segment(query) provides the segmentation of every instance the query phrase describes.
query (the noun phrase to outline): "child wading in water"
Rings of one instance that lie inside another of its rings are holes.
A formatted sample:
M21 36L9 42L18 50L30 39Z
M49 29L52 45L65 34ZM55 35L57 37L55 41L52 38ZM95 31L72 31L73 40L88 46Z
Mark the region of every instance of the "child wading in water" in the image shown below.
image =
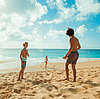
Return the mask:
M45 61L45 68L47 68L47 63L48 59L46 55L45 59L44 63Z
M27 55L29 58L28 49L27 51L28 43L29 42L25 42L23 45L24 48L22 49L20 54L21 64L21 71L20 69L18 80L23 79L25 78L23 78L24 72L24 71L26 67ZM21 77L21 78L20 79L20 77Z

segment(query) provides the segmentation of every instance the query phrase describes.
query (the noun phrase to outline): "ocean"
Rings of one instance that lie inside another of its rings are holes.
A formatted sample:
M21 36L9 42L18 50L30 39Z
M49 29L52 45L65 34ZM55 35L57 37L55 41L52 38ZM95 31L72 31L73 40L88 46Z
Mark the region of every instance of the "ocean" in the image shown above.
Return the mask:
M27 62L27 66L30 66L40 64L44 62L45 55L46 56L48 56L48 60L50 60L47 62L63 62L67 61L63 59L64 55L67 53L68 49L28 49L28 50L30 57L29 57ZM21 49L12 49L2 48L4 49L0 49L0 61L11 61L11 62L0 64L0 69L12 68L19 67L20 65L20 53ZM100 49L81 49L77 52L79 52L79 58L78 62L92 60L96 60L100 58Z

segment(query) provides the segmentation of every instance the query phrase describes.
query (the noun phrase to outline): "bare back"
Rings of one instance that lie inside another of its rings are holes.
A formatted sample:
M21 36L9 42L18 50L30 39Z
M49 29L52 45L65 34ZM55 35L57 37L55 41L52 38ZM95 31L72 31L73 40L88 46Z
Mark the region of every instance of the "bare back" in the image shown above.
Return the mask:
M81 47L78 39L74 36L72 38L71 37L69 41L70 45L71 49L72 47L72 51L76 51Z

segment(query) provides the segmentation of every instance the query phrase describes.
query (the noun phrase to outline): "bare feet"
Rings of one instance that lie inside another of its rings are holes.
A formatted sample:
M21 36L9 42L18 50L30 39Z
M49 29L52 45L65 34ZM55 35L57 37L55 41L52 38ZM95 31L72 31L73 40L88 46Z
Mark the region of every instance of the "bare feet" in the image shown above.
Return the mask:
M63 80L67 80L70 81L68 80L70 79L66 78Z
M73 82L76 82L76 80L73 80Z
M26 78L22 78L20 79L24 79Z
M21 81L22 80L18 78L17 81Z

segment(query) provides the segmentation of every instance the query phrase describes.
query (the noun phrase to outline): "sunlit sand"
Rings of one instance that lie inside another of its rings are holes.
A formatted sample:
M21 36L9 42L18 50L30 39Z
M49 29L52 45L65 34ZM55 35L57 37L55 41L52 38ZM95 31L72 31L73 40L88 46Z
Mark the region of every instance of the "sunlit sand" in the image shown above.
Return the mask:
M27 67L24 77L25 78L20 81L17 81L18 73L19 69L17 68L9 70L7 70L11 73L6 73L0 74L0 98L3 99L19 99L17 98L26 99L100 99L100 60L94 60L96 61L82 62L77 64L77 82L71 82L73 81L73 77L71 67L70 65L70 77L69 81L65 80L61 80L65 78L64 63L49 63L47 69L44 68L44 64L39 65L34 67L34 66ZM17 70L16 71L16 72L13 71ZM36 71L39 70L41 71ZM3 69L2 71L4 71ZM5 71L7 71L6 69Z

